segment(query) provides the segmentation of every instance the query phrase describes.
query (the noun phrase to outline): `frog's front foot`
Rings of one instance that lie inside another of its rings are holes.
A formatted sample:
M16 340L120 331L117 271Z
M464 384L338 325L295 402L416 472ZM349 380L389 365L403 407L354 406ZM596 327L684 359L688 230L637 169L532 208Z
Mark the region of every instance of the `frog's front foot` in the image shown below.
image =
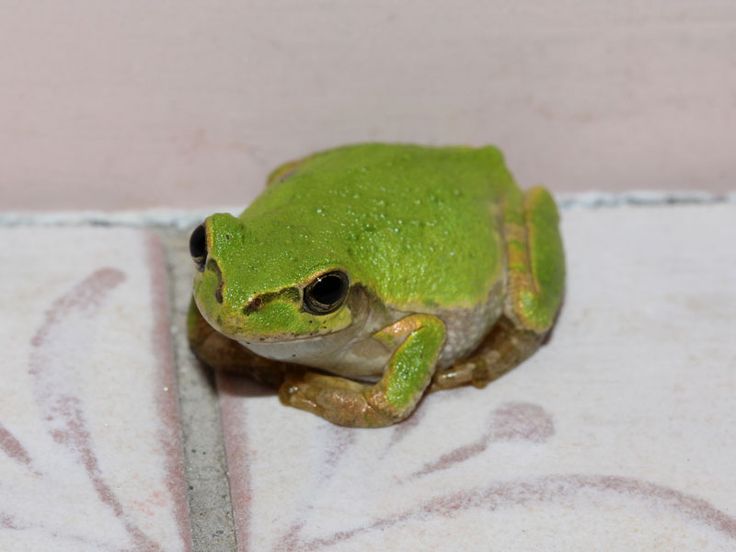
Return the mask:
M393 353L381 379L371 386L343 378L308 372L290 375L280 387L279 396L284 404L314 413L338 425L354 427L383 427L399 422L411 414L431 380L435 369L435 364L445 338L444 324L437 318L423 313L408 316L377 332L373 337L392 349Z
M318 374L311 372L289 375L278 391L282 403L320 416L335 424L352 427L385 427L400 421L401 416L381 404L381 396L373 390L373 387L342 378Z

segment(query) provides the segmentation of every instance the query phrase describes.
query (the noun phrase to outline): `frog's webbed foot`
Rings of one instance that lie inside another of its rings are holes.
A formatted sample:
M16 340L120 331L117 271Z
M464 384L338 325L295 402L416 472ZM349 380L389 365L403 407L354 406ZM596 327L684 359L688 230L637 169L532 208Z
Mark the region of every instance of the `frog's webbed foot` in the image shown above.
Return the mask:
M447 389L470 384L476 387L481 388L508 372L536 351L542 342L543 336L531 331L519 329L507 317L502 317L494 326L481 344L471 356L456 363L450 367L435 373L429 392Z
M381 427L390 425L398 421L387 409L380 408L380 397L376 397L372 390L372 386L339 377L324 375L308 371L302 374L290 374L280 388L279 397L284 404L310 412L338 425L353 427Z
M310 372L290 375L282 385L278 394L284 404L314 413L338 425L354 427L381 427L390 425L407 417L413 410L431 381L437 358L444 342L445 328L441 320L431 315L418 314L409 316L378 332L374 337L394 350L381 379L373 385L364 384L343 378Z

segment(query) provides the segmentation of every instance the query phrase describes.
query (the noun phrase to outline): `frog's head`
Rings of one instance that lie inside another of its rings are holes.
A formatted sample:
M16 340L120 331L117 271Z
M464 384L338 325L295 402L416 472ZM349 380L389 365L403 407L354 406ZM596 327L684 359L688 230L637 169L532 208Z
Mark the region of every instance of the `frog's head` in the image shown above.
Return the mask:
M353 320L349 298L351 287L350 275L340 252L330 244L321 243L318 236L294 222L271 217L257 220L239 219L227 214L214 214L194 230L190 239L190 252L197 269L194 284L194 298L198 308L208 323L225 335L242 343L285 342L334 333L350 326Z

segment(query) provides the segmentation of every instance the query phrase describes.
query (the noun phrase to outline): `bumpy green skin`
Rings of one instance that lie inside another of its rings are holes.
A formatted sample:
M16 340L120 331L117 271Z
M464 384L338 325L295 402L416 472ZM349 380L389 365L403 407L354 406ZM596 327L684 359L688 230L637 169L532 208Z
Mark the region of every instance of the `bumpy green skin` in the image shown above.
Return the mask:
M350 266L352 281L365 284L389 305L405 308L411 306L470 307L485 299L489 283L500 276L502 247L493 214L502 196L520 193L503 162L501 152L491 147L476 149L464 147L434 148L406 145L369 144L344 147L317 154L296 165L286 179L267 188L239 218L241 224L225 215L211 218L214 235L223 237L214 244L215 252L226 260L225 265L238 265L241 278L227 287L228 298L232 304L242 304L255 294L282 289L326 266Z
M519 330L541 335L549 329L559 308L564 284L564 265L555 204L545 189L537 188L523 194L506 168L501 153L493 147L431 147L389 144L360 144L329 150L279 167L271 176L267 189L238 218L219 213L206 219L208 258L206 269L195 277L194 296L198 310L212 327L228 337L246 344L256 341L283 341L335 334L351 328L354 315L346 305L331 314L315 316L303 309L302 290L319 274L338 269L349 274L351 286L360 286L385 308L409 314L374 335L393 352L380 381L371 387L331 376L309 375L299 381L292 379L281 387L282 401L313 412L341 425L376 426L391 424L409 414L429 384L446 337L444 322L432 313L466 311L489 301L489 292L500 284L506 295L505 314Z
M503 195L516 186L504 165L501 153L495 148L434 148L377 144L368 144L340 148L312 156L295 167L282 182L272 184L239 218L266 247L258 248L260 259L250 259L255 270L266 268L274 283L287 284L296 272L308 273L313 267L328 264L351 266L352 278L365 284L388 303L404 307L408 305L471 306L483 299L488 283L498 277L501 243L489 209ZM302 252L296 259L289 255L290 250Z

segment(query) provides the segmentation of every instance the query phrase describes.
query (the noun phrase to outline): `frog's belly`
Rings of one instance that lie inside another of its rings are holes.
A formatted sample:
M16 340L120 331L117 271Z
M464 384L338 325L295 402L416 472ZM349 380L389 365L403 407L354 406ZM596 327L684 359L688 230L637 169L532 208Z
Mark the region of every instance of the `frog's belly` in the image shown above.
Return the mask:
M392 352L380 342L371 338L353 337L338 333L328 335L282 342L241 343L258 355L275 360L300 364L321 369L349 378L370 380L380 378Z
M457 309L435 312L434 314L444 321L446 332L446 339L438 361L438 368L445 368L451 366L454 362L467 356L477 348L503 312L503 295L500 283L489 293L487 301L471 309Z

